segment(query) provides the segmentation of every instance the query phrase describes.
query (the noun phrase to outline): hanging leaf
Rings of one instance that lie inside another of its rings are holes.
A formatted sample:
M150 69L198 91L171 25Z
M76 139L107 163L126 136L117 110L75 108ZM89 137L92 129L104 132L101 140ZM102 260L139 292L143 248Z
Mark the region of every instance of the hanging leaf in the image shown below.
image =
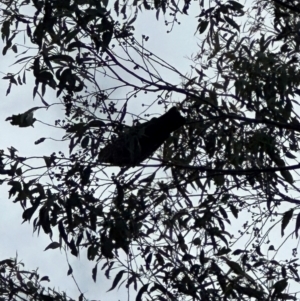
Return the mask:
M113 284L111 288L106 292L108 292L112 290L117 286L119 282L122 278L123 274L125 271L123 270L121 270L116 276L113 282Z
M45 141L46 138L42 138L38 139L38 140L33 143L36 144L36 145L41 143Z
M144 285L143 285L139 291L136 297L136 301L142 301L142 295L146 292L149 285L149 283Z
M209 22L205 20L201 20L201 21L198 26L197 29L198 29L200 34L202 34L206 29L209 23Z
M114 9L118 17L119 15L119 0L115 1L114 5Z
M293 184L294 182L293 178L291 174L288 170L284 170L280 171L280 172L282 176L285 180L287 182L290 184Z
M233 27L239 31L240 29L239 25L232 19L226 16L224 16L224 18L226 21L228 23Z
M235 218L238 218L238 213L239 211L238 210L234 205L230 204L229 207L231 211Z
M294 210L293 209L289 209L291 210L286 211L283 215L281 226L281 235L284 236L284 230L289 223L293 215Z
M40 283L42 281L46 281L50 282L50 280L48 276L44 276L40 279Z
M228 3L232 5L235 9L240 10L241 10L245 7L243 5L235 1L231 0L229 0Z
M73 270L70 264L67 265L69 265L69 269L67 273L68 276L72 274L73 272Z
M273 296L275 296L279 294L284 291L288 284L287 279L283 279L278 281L273 285L274 293L273 291Z
M139 181L139 183L146 183L151 184L155 177L156 173L155 171L154 173L147 177Z
M109 30L109 31L104 32L102 36L102 51L104 51L108 48L110 43L113 36L113 31Z
M57 242L53 242L51 243L46 247L44 251L48 250L49 249L56 249L61 247L61 244Z
M260 256L264 256L261 252L260 246L257 246L256 249L256 253Z
M297 216L296 222L295 229L296 238L298 238L298 233L300 226L300 212Z
M94 281L95 282L96 282L97 274L97 263L94 268L92 270L92 278Z
M150 266L152 259L153 254L151 252L147 257L145 261L146 261L146 269L149 270L150 270Z
M86 148L88 146L90 138L88 137L90 136L86 136L82 139L81 143L81 147L84 148Z
M146 10L150 10L151 8L151 7L147 1L148 0L144 0L143 3Z
M287 274L285 266L282 266L281 271L282 277L285 278L286 278Z
M22 216L25 222L26 221L28 220L29 222L31 218L35 211L36 211L37 207L38 206L33 206L29 208L24 211Z

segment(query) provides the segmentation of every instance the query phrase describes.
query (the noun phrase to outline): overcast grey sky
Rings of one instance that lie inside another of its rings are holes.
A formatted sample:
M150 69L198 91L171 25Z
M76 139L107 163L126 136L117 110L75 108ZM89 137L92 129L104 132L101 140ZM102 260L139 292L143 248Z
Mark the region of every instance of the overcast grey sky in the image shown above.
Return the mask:
M32 224L22 223L22 210L19 204L14 204L8 198L8 187L3 184L0 188L0 200L2 207L0 223L0 237L1 241L0 260L14 256L18 252L18 258L25 263L25 269L32 270L38 267L41 276L48 275L52 281L44 284L46 286L55 287L64 291L73 298L77 298L79 293L71 277L67 276L68 266L63 252L58 249L54 250L43 251L50 242L49 238L42 232L38 238L36 233L32 234ZM27 85L12 88L11 93L6 98L7 81L1 80L0 91L2 98L0 105L0 115L1 129L0 150L12 146L19 150L21 156L41 155L55 151L61 150L61 143L49 140L36 146L33 142L42 137L61 137L62 133L55 129L36 122L34 128L20 128L11 126L5 119L13 114L21 113L33 107L43 105L37 96L35 100L32 99L33 79L27 78ZM134 25L137 33L135 38L140 39L143 34L150 37L145 47L152 51L184 74L189 73L192 62L187 59L192 53L197 53L198 49L199 35L194 35L197 25L197 19L192 16L180 18L181 25L176 25L170 34L166 33L168 29L165 25L161 14L160 22L155 19L155 12L149 12L140 15ZM98 268L97 283L92 282L91 271L95 264L86 260L86 255L83 251L80 258L76 258L71 255L68 256L75 278L88 299L115 300L125 300L127 293L125 289L115 290L105 293L111 286L113 277L109 282L100 271L101 263ZM55 119L63 116L62 107L54 106L47 110L38 110L35 114L36 118L53 125ZM10 51L5 57L1 56L1 72L8 72L19 71L19 65L11 66L16 59L14 54ZM49 103L55 102L55 94L49 90L45 98ZM168 81L172 83L179 83L180 79L174 73L169 75ZM141 103L145 101L139 97L136 100L137 111L140 111ZM248 219L246 212L240 215L241 223ZM242 246L247 242L248 236L239 242ZM196 15L199 10L190 10L190 15L194 11ZM68 153L67 145L64 150ZM232 223L236 227L237 223ZM267 250L262 250L264 254ZM150 95L146 97L154 97Z
M40 276L48 275L51 280L50 284L45 282L45 286L58 288L74 298L78 297L79 293L71 277L67 275L68 268L64 253L58 249L54 250L43 251L51 241L43 232L38 238L36 233L32 234L32 224L22 223L22 210L19 204L14 204L8 198L8 188L5 184L0 189L0 198L2 209L0 224L0 237L1 241L0 256L1 260L6 258L13 257L18 253L18 258L24 262L26 270L32 270L38 267ZM55 129L36 122L34 128L20 128L12 126L4 120L13 114L22 113L35 106L43 106L38 97L32 100L33 79L27 78L27 85L12 87L10 94L6 98L7 81L1 80L0 91L2 98L0 105L0 115L1 129L0 150L14 145L21 156L40 155L60 150L61 143L48 140L41 144L35 146L33 142L42 137L62 137L61 133ZM191 63L186 57L197 51L197 38L194 34L197 24L195 18L191 17L182 18L182 24L175 26L172 33L167 34L162 15L159 22L155 18L155 13L140 14L135 24L138 39L144 34L150 37L145 47L184 73L189 72ZM108 281L103 276L99 265L97 283L93 283L91 276L91 271L95 264L86 260L85 252L81 253L81 258L76 258L69 254L69 259L77 282L87 298L92 299L111 300L124 299L127 294L124 289L105 293L111 286L112 280ZM63 115L62 108L54 106L47 110L42 109L35 112L35 117L39 120L53 124L55 119ZM3 58L1 54L1 72L8 72L19 71L19 65L11 66L16 59L14 52L10 51ZM49 90L46 95L45 100L53 104L56 95ZM168 78L169 82L179 83L181 79L177 78ZM66 146L66 153L69 151Z

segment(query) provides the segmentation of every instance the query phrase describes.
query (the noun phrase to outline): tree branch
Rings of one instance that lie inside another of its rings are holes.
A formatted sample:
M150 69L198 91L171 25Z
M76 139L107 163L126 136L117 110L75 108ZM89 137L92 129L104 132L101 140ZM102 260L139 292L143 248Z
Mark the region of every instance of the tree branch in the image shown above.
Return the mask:
M256 119L240 116L232 114L224 114L223 116L217 117L215 118L226 118L238 120L245 121L256 124L266 124L275 126L279 128L293 130L300 132L300 125L294 125L290 123L283 123L270 120L266 119Z
M300 164L293 165L281 167L271 167L259 169L260 168L239 169L241 170L235 169L220 169L208 168L204 166L200 166L184 165L167 162L161 160L166 167L175 167L181 169L197 170L198 171L214 173L214 174L208 176L213 176L222 174L237 175L243 175L255 173L275 172L280 171L284 171L291 170L300 169ZM153 165L147 165L147 167L153 167Z

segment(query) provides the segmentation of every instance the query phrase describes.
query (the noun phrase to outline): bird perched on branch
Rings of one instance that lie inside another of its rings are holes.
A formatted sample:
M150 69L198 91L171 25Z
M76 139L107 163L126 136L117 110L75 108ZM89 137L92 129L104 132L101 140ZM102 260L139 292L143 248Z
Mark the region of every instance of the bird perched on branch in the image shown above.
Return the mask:
M100 162L109 163L116 166L135 166L137 165L149 157L163 144L173 131L178 129L185 124L186 120L178 111L176 107L173 107L163 115L157 118L153 118L149 121L126 129L116 140L112 141L99 152L98 159Z

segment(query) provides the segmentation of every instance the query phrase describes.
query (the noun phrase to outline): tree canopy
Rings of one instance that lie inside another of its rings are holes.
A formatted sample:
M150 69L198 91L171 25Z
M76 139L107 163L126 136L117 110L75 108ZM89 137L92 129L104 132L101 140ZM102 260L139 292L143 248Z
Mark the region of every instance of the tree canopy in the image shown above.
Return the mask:
M214 1L131 0L114 2L89 0L58 1L54 0L1 0L1 16L2 54L16 53L14 64L20 66L18 73L6 73L3 79L7 84L7 94L34 77L33 97L40 100L40 107L28 105L28 111L16 113L6 119L13 126L35 129L37 111L57 106L64 108L64 119L53 120L53 126L62 132L60 136L49 137L45 125L45 136L33 142L32 156L28 157L12 148L0 152L1 185L7 185L9 198L23 207L22 220L32 222L34 231L48 235L52 240L48 248L66 248L71 255L86 254L87 258L95 263L92 273L93 281L102 271L111 281L111 291L122 285L136 292L135 300L295 300L299 298L294 287L299 281L297 253L300 223L298 175L300 164L298 160L300 123L299 113L300 77L299 58L300 34L300 6L297 1L263 0L241 2L232 0ZM189 28L199 40L197 54L191 54L191 68L183 73L167 62L168 56L160 57L147 48L148 35L137 37L135 23L146 14L154 14L160 25L163 19L170 36L174 27L183 25L196 12L197 28ZM1 293L3 300L21 299L24 294L34 300L63 300L63 295L41 289L39 280L24 282L16 261L5 258L0 264ZM36 156L35 149L52 138L64 145L68 144L69 151L65 154L58 145L57 152ZM46 97L48 91L54 91L57 97L51 102ZM168 74L176 75L179 82L170 82Z

